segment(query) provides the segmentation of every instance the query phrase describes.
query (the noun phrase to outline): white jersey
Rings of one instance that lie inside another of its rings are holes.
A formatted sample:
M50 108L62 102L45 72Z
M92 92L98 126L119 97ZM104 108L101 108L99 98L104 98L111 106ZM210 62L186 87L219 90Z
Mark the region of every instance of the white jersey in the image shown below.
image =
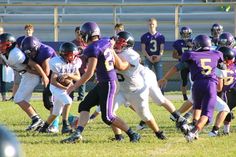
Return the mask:
M5 55L1 54L1 57L5 63L13 69L18 72L22 72L26 70L27 64L22 63L26 60L26 58L25 54L18 48L16 47L12 49L9 53L8 59Z
M66 63L64 60L61 56L57 56L50 59L49 63L50 67L50 70L55 73L59 75L58 76L65 74L74 74L79 72L79 68L81 67L82 63L81 59L79 58L75 59L72 63Z
M133 92L140 89L144 87L144 79L140 73L141 71L145 69L145 67L144 66L140 64L140 55L135 51L131 48L125 49L127 50L121 51L123 52L117 55L122 58L123 58L128 62L129 62L131 66L128 70L124 71L119 71L118 73L118 77L120 80L120 90L127 92Z
M81 61L79 58L75 59L72 63L66 63L62 57L61 56L57 56L55 57L54 57L49 61L50 69L51 70L55 73L59 74L57 75L68 74L74 74L78 72L80 67L81 67L82 62Z

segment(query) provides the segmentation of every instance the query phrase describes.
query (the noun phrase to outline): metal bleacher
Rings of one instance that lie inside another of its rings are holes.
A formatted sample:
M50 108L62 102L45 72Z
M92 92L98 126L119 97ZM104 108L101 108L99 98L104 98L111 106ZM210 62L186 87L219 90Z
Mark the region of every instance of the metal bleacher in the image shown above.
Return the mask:
M166 41L171 41L175 40L175 27L174 23L175 19L175 6L170 4L181 3L192 3L192 4L201 2L201 0L151 0L153 1L145 0L113 0L112 2L109 0L100 0L99 4L127 4L134 3L138 4L147 3L165 3L168 5L162 6L128 6L130 7L122 6L116 8L116 20L114 23L113 10L113 6L62 6L58 7L59 21L58 31L59 30L58 40L61 41L71 40L74 36L74 27L81 24L87 20L99 22L104 36L110 36L113 32L113 26L115 22L121 22L125 24L126 30L132 32L136 40L140 40L140 36L147 31L146 20L151 17L156 17L159 22L159 31L166 36ZM35 35L44 41L54 41L53 29L54 31L53 23L54 19L53 12L54 14L53 6L31 7L33 6L0 6L0 25L3 25L7 31L11 32L17 36L22 36L24 23L33 23L36 28ZM209 31L212 24L217 22L222 23L226 31L234 33L234 13L232 8L230 12L219 11L218 6L196 6L186 6L180 7L180 12L179 16L180 20L179 26L187 25L193 28L194 34L198 34L202 33L209 34ZM92 4L99 2L95 0L50 0L52 1L44 0L1 0L1 4L25 4L29 3L42 4Z

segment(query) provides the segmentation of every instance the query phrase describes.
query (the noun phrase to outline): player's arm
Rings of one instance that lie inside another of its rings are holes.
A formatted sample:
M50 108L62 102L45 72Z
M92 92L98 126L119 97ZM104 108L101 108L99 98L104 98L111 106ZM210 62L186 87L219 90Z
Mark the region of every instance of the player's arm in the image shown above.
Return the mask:
M167 70L167 72L162 79L159 80L158 83L160 87L164 87L166 84L169 78L171 77L179 71L185 69L189 68L188 67L188 64L185 62L179 62L179 63L172 67L171 68L168 72Z
M79 71L74 74L67 74L69 79L73 80L74 81L78 81L80 78L80 72Z
M27 65L31 68L26 70L30 72L30 71L33 73L33 71L31 71L33 69L37 70L36 71L42 78L43 83L46 88L47 84L48 86L49 80L47 76L39 64L38 64L31 59L28 59Z
M79 87L83 84L87 82L94 74L96 69L97 63L97 58L93 57L89 57L91 58L88 58L88 64L87 64L88 66L87 71L83 74L79 80L74 83L74 85L72 85L67 89L67 93L69 94L73 91Z
M49 62L50 58L47 58L47 59L43 61L42 66L42 68L44 72L48 77L50 73L50 69Z
M176 59L181 59L181 56L179 56L177 51L178 50L174 49L172 55L173 58Z
M146 45L143 43L141 43L141 50L144 55L148 60L152 61L152 60L151 56L149 56L145 49L146 49Z
M223 87L223 79L222 78L218 78L217 91L217 92L221 92Z
M130 66L130 65L123 57L119 57L115 52L116 51L112 51L113 53L114 58L114 62L115 68L121 71L123 71L127 70Z
M58 74L54 72L52 72L50 82L51 84L59 88L66 90L67 88L67 87L63 85L59 82L58 81Z
M160 55L161 57L164 53L164 43L160 44Z

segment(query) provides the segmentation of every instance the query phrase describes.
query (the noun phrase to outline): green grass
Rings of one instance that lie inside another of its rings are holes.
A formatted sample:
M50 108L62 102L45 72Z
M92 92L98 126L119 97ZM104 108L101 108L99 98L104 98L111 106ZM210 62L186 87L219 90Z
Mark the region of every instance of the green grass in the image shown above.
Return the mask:
M151 109L161 129L165 131L166 134L169 140L163 141L156 139L153 133L150 129L143 130L139 132L142 137L140 143L130 143L128 138L125 134L125 141L121 142L115 142L110 140L113 136L111 129L103 123L99 117L92 122L88 124L83 134L84 141L76 144L61 144L58 142L68 136L67 135L55 134L40 134L33 132L25 132L24 130L30 122L30 119L23 113L19 107L11 102L0 102L0 124L6 125L11 130L16 133L17 136L22 145L26 157L84 157L82 156L91 157L103 157L107 156L112 157L170 157L201 157L205 156L210 157L229 157L236 156L236 125L235 120L232 124L232 133L228 136L224 136L213 138L208 137L207 134L211 127L207 127L200 135L200 139L191 143L187 143L181 133L175 129L174 123L169 118L169 113L162 108L151 103ZM134 130L140 119L137 115L130 110L122 106L118 111L118 115L124 119ZM36 100L31 102L36 110L40 113L41 117L45 120L50 112L45 110L41 101ZM72 109L72 113L76 114L78 105L78 102L74 102ZM177 107L181 105L183 101L181 100L173 100L173 102Z

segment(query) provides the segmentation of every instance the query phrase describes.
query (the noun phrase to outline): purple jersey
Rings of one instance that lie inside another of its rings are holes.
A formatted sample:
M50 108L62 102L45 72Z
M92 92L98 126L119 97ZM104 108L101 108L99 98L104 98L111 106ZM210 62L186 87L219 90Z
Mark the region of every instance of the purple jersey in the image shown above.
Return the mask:
M54 49L47 45L41 43L41 45L37 51L37 55L33 58L34 61L40 65L42 65L42 64L46 59L51 58L57 55L56 54L56 53Z
M148 32L143 35L142 34L141 40L141 44L145 44L145 49L149 56L156 55L160 55L160 45L165 43L165 38L161 33L157 32L157 33L153 35L149 32Z
M21 36L17 38L16 41L17 46L20 48L21 46L22 41L24 40L26 36Z
M210 36L212 44L212 46L218 46L219 38L214 38L211 36Z
M191 39L187 41L186 41L182 39L179 39L175 41L172 46L173 46L173 47L177 52L180 57L183 53L184 53L191 50L193 49L188 45L187 44L188 42L192 42L192 40Z
M110 51L111 45L110 40L106 39L101 39L99 40L94 42L87 47L84 51L84 55L88 56L86 57L88 58L93 57L97 58L97 63L96 70L97 78L99 82L105 82L115 80L117 79L116 72L114 68L114 60L112 52Z
M227 77L223 79L223 85L222 92L225 92L233 88L236 88L236 65L232 64L234 65L232 65L228 67L227 68Z
M215 70L218 64L218 63L223 62L223 56L221 52L213 50L209 50L211 51L203 51L199 52L191 51L182 55L182 61L189 63L189 67L191 75L191 79L194 81L206 79L209 79L215 82L218 82L218 80L215 73Z

